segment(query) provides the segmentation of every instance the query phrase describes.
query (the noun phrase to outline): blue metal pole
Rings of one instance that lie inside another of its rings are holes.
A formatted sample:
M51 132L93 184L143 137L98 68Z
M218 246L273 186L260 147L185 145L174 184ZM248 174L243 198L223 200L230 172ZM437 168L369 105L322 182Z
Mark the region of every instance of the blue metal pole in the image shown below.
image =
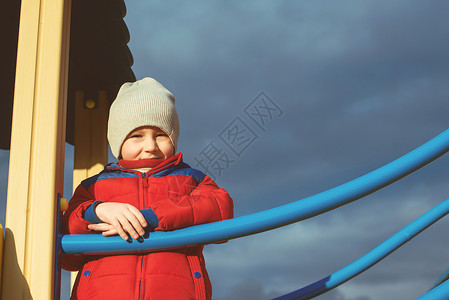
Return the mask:
M114 253L145 252L194 245L213 243L245 236L265 231L283 226L309 218L346 204L367 195L392 183L411 173L449 151L449 129L433 139L398 159L363 176L329 190L295 202L260 212L224 221L200 225L168 232L154 232L141 243L134 240L130 243L125 242L119 236L106 238L99 234L83 235L67 235L62 237L62 248L65 253L72 254L78 253L87 254Z
M309 299L326 292L338 286L356 276L372 266L387 256L414 237L444 216L449 212L449 199L447 199L436 206L385 241L362 257L334 273L314 283L288 294L275 298L277 300L292 300ZM446 297L449 295L448 290L446 290ZM426 298L429 299L436 299L434 298Z
M447 300L449 297L449 280L446 280L446 281L437 286L425 294L418 298L416 299L419 300Z
M432 289L436 287L445 281L449 279L449 269L446 269L440 276L436 281L433 286Z
M59 241L61 237L60 230L62 214L61 207L61 202L60 200L62 196L58 192L56 202L57 200L56 207L56 230L55 249L54 282L54 300L59 300L61 292L61 264L60 260L61 254L61 245Z

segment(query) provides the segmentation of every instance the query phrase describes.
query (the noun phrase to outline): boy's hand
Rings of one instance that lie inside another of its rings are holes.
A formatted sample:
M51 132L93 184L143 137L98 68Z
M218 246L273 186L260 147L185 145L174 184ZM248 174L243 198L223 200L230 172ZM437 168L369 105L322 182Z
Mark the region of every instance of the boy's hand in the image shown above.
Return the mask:
M109 236L118 235L118 233L116 229L111 225L107 223L98 223L94 224L90 224L88 225L88 229L95 231L102 232L100 233L104 236Z
M95 209L96 216L105 223L93 224L88 226L89 229L97 231L101 231L104 236L108 236L117 234L121 236L124 240L128 241L128 234L135 239L137 239L145 234L144 228L148 226L147 222L141 212L135 207L129 204L112 202L105 202L97 205Z

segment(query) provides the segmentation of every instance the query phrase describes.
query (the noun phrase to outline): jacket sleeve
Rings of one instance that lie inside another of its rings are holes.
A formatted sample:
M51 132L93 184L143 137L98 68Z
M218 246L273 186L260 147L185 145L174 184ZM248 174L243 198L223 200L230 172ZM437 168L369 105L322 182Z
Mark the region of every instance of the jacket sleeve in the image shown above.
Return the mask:
M181 195L171 195L154 203L151 207L159 218L159 226L155 229L165 231L177 229L199 224L208 223L233 218L233 201L227 192L219 187L210 177L206 176L197 186L187 187L188 193Z
M95 201L93 196L88 192L82 184L80 184L75 191L74 195L69 202L69 206L62 219L62 234L80 234L93 233L87 229L87 225L92 224L83 218L84 212ZM87 258L85 255L62 255L61 262L62 268L69 271L75 271L81 269Z
M93 195L81 184L80 184L75 191L73 196L69 202L68 210L64 213L62 221L64 234L85 234L92 233L87 227L90 223L84 219L84 212L92 205L95 200Z

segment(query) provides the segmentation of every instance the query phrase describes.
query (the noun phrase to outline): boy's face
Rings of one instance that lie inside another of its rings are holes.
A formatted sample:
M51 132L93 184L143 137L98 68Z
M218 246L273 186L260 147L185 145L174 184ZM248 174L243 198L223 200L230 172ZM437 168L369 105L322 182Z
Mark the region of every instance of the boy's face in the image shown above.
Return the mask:
M174 155L174 147L168 135L163 131L157 127L151 126L143 126L145 127L140 127L134 130L128 135L123 144L121 150L121 158L125 160L158 159L166 159Z

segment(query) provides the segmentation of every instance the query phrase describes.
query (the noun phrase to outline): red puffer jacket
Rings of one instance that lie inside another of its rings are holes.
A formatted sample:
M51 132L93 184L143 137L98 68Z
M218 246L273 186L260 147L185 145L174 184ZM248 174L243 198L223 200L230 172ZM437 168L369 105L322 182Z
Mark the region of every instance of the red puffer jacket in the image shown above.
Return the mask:
M226 191L218 187L212 179L182 162L182 154L179 153L146 173L123 168L113 164L109 165L99 174L83 181L77 188L63 217L64 230L66 234L78 234L93 233L86 228L90 223L83 218L84 212L95 201L130 203L139 209L151 208L159 218L159 225L155 230L167 231L204 223L233 218L233 205L232 200ZM62 258L63 269L72 270L80 270L72 294L72 299L106 300L141 299L211 299L211 286L202 253L203 246L196 246L167 251L135 255L88 256L66 256Z

